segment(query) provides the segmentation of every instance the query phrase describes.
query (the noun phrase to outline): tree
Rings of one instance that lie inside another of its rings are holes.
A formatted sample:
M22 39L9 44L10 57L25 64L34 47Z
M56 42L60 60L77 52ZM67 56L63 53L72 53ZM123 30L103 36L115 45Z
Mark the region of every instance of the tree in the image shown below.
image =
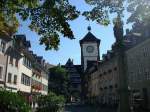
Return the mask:
M79 14L79 13L74 6L70 5L68 0L1 0L0 3L0 36L6 35L7 36L11 36L17 31L19 24L18 18L21 17L22 20L25 21L28 19L31 21L29 27L32 30L36 32L41 36L40 39L40 44L43 44L47 47L44 49L48 50L49 49L53 49L57 50L60 40L59 34L63 34L64 37L67 37L71 39L74 39L74 36L72 31L68 22L77 18Z
M0 110L3 112L30 112L31 110L30 106L28 105L23 97L16 93L14 93L4 90L0 90Z
M85 0L87 4L94 6L92 7L94 8L90 11L86 11L82 14L87 17L87 20L97 21L96 22L101 24L104 25L108 25L110 22L109 14L115 13L124 15L123 14L123 12L126 8L128 12L132 14L128 17L127 23L129 23L142 22L146 24L149 24L150 16L150 1L148 0ZM127 5L124 5L125 1Z
M85 0L87 4L94 6L92 7L94 8L90 11L85 11L84 10L83 15L86 16L86 19L89 20L95 21L100 24L104 25L108 25L110 22L109 14L114 13L119 13L121 14L123 12L124 8L123 4L125 0Z
M16 32L18 27L19 27L19 22L17 18L17 15L15 14L19 14L22 18L23 20L27 19L25 17L25 13L22 12L24 11L24 12L28 9L26 8L32 8L36 7L38 2L35 0L31 1L33 2L26 0L1 0L0 3L0 35L3 36L11 36Z
M40 96L38 99L38 105L37 112L58 112L61 108L62 110L65 102L65 101L64 97L60 95L56 95L56 94L52 92L48 92L50 93L46 96Z
M128 0L129 4L127 9L129 13L130 11L131 15L130 17L129 17L127 22L129 23L142 22L145 24L146 24L150 25L149 20L150 22L150 1L148 0Z
M57 94L58 95L64 95L66 99L69 95L68 92L69 94L69 88L68 90L69 86L68 88L69 84L68 86L69 82L69 75L68 75L66 70L65 69L60 67L61 66L57 66L49 69L50 74L49 79L49 90Z

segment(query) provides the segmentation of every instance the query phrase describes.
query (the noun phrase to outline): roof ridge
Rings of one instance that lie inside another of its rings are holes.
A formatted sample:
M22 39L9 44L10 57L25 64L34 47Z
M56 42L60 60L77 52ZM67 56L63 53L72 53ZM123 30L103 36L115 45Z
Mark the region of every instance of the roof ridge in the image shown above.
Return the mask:
M96 42L100 43L100 39L96 38L96 36L90 32L88 32L84 37L84 38L80 40L80 43L87 42Z

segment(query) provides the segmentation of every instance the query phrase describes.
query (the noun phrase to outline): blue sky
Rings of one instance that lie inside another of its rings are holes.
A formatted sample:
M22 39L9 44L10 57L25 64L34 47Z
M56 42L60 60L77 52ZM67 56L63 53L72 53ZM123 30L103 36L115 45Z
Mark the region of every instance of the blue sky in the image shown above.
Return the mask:
M30 40L31 44L31 50L33 50L33 52L40 56L43 56L44 59L51 64L57 65L58 63L63 64L65 64L69 57L70 58L74 60L74 64L80 64L81 57L80 50L79 40L83 38L88 32L87 27L90 25L92 29L91 31L97 38L101 39L100 50L100 55L101 55L107 52L107 50L109 50L111 49L111 45L113 44L115 40L113 34L113 26L111 23L110 25L106 27L96 23L97 22L90 22L85 20L85 17L81 16L79 18L75 20L70 22L71 28L74 33L74 35L76 39L72 40L65 38L62 36L61 35L61 40L59 48L59 50L57 51L52 50L46 51L45 50L44 46L39 45L39 36L34 32L30 31L30 30L28 27L29 21L23 22L22 21L17 34L25 34L28 40ZM90 9L90 6L85 3L84 0L70 0L71 3L77 7L77 9L81 11L88 10ZM125 25L125 28L130 27L127 25Z

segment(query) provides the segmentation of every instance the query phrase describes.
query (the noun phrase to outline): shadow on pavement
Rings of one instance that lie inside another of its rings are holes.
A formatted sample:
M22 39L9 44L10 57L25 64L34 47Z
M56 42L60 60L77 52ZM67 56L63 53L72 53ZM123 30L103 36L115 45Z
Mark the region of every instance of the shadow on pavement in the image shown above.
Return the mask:
M97 112L95 108L89 105L84 105L70 104L66 104L65 108L65 112Z

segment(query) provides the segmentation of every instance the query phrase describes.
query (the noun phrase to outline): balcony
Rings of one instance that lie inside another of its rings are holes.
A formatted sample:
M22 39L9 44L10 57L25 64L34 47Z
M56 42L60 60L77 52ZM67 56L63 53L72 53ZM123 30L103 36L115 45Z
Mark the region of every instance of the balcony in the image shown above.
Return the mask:
M41 77L42 75L40 74L42 73L37 70L34 69L32 70L33 74L32 76L36 75L37 76Z
M35 92L35 91L38 92L42 90L42 85L38 85L34 84L31 86L32 91Z

